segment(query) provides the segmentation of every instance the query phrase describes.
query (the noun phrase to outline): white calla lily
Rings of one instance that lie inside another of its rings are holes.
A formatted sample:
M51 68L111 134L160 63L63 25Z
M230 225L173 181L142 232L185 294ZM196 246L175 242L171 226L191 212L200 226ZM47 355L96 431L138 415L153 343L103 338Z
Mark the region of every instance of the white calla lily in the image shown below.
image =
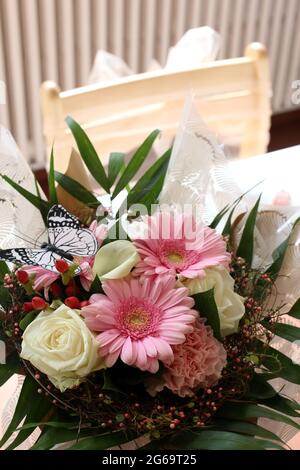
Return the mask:
M134 266L139 262L140 258L134 245L130 241L124 240L117 240L101 247L96 256L93 268L93 271L99 276L100 280L120 279L128 275Z

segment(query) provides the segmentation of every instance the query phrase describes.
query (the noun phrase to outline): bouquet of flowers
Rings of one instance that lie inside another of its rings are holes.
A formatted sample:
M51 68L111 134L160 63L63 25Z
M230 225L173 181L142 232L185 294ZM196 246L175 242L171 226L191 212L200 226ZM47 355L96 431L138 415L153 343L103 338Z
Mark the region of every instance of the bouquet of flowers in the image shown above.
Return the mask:
M70 177L54 171L53 152L50 160L48 201L40 192L30 192L6 175L4 180L39 210L45 223L45 232L38 241L24 233L24 247L1 249L0 335L6 346L6 363L0 366L0 386L16 373L25 377L14 414L0 443L0 447L17 448L37 427L41 432L32 449L49 449L63 442L70 449L108 449L134 440L139 448L222 449L283 449L285 445L278 435L260 426L256 419L263 417L300 429L294 418L300 418L300 405L273 387L269 380L281 378L300 385L300 366L269 344L275 334L289 341L300 339L300 328L282 321L282 318L300 319L300 300L289 306L284 300L276 303L276 284L290 250L297 240L297 220L276 251L268 268L257 267L253 261L256 255L255 232L259 216L259 199L252 208L235 219L234 215L243 195L217 213L210 223L204 224L192 205L191 211L181 211L173 204L166 206L160 198L171 154L169 149L129 188L159 133L155 130L135 152L126 166L122 153L111 153L107 173L84 130L70 116L66 121L75 139L83 161L101 188L92 193ZM58 201L55 181L79 202L75 216L63 207L63 201Z

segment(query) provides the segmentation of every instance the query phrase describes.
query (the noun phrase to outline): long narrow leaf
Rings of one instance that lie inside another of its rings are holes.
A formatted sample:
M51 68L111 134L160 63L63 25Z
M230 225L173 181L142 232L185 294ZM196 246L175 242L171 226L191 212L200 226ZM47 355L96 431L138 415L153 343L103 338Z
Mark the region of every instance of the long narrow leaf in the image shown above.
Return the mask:
M46 418L49 413L52 406L51 402L47 398L40 394L35 399L31 401L31 405L29 409L25 420L24 425L28 424L34 421L41 421ZM6 450L10 450L14 449L21 444L33 433L33 429L27 428L19 431L16 437L12 443L8 446Z
M118 176L124 168L125 163L124 165L125 154L123 153L118 152L114 152L109 155L108 173L108 177L110 184L110 188L114 184Z
M288 315L294 317L292 318L300 319L300 298L299 298L292 307L288 313Z
M4 260L0 260L0 283L3 283L3 279L6 273L7 275L10 271L7 264Z
M125 188L128 183L130 182L144 162L148 155L150 151L155 140L161 131L155 130L149 135L143 143L136 151L132 157L124 171L121 176L117 184L113 193L113 199L119 194L121 190Z
M262 374L258 374L254 373L253 377L250 383L249 388L245 396L246 399L257 400L268 399L273 397L278 394L277 393L276 391L268 381L263 377L262 378Z
M237 256L242 257L250 267L251 265L253 256L254 238L254 231L256 222L257 214L261 196L260 196L257 201L253 208L250 212L245 224L241 239L237 251Z
M218 310L215 300L214 295L214 289L211 289L205 292L196 294L193 297L195 301L195 307L202 317L206 317L207 321L206 323L212 327L214 334L215 338L220 340L221 338L220 326L220 322Z
M162 440L159 445L159 448L165 448L161 447L162 443L169 443L176 448L191 450L248 450L283 449L281 445L268 440L261 439L257 439L252 436L243 435L233 432L210 430L205 430L201 431L189 431L183 432L178 435L168 439ZM155 441L144 447L144 449L151 449L156 448Z
M47 450L52 448L58 444L65 443L67 447L73 445L73 441L77 439L78 435L78 431L76 430L64 429L51 427L46 429L35 444L29 450ZM81 435L84 436L87 434L83 432Z
M87 206L96 207L100 205L100 203L94 195L78 182L70 177L59 172L55 171L54 175L56 180L61 186L64 189L71 195L79 201L87 205Z
M109 194L110 188L110 183L106 174L104 168L98 155L94 147L89 138L85 132L77 122L69 116L65 120L73 135L77 144L77 146L81 156L85 163L91 174L104 190Z
M281 365L280 370L276 370L275 377L280 377L286 380L296 384L300 385L300 366L292 362L292 360L285 355L268 345L267 348L263 348L263 354L262 361L263 365L271 370L274 366L274 361L270 358L275 358Z
M261 324L266 328L270 330L275 334L291 342L297 341L300 340L300 328L292 325L280 323L276 323L274 326L274 323L270 323L266 321L262 321Z
M36 383L30 376L26 376L21 390L16 408L14 414L6 431L0 442L0 448L5 444L10 437L15 431L23 419L29 413L32 406L32 400L35 395L36 397L37 391L36 392L37 387Z
M49 196L51 204L54 205L58 203L58 202L55 185L54 170L54 159L53 146L52 146L50 158L49 172L48 177Z
M210 223L209 227L213 229L215 229L218 225L224 216L228 211L230 209L231 205L227 204L214 218L212 222Z
M18 356L17 352L13 352L13 353L9 355L6 359L6 364L0 364L0 386L1 386L9 380L11 376L18 372L21 368L19 356Z
M26 199L38 209L40 210L42 216L45 223L46 223L47 219L47 215L49 210L51 206L48 202L35 195L27 190L5 175L0 175L5 181L9 184Z
M162 155L145 173L135 185L130 192L128 196L128 206L131 206L133 204L139 203L150 193L155 189L158 181L160 181L162 176L165 177L169 162L172 149L170 149Z
M218 213L210 224L209 227L215 229L218 225L224 216L230 209L235 207L241 202L245 195L246 195L259 185L260 185L262 181L260 181L236 199L230 204L228 204Z
M222 232L222 235L225 236L230 235L232 227L232 217L236 208L236 205L234 205L234 206L230 212L226 222L224 228Z
M122 431L115 432L103 435L89 437L81 440L76 444L70 447L70 450L100 450L107 449L114 446L122 444L131 440L137 435L133 433L126 433Z
M251 435L256 437L260 437L277 441L282 441L277 435L270 431L254 423L243 421L237 421L221 419L218 419L212 429L234 432Z
M273 254L273 258L274 260L270 267L269 267L266 272L270 277L271 275L274 281L277 277L279 273L282 266L287 249L289 245L289 241L297 224L299 223L299 219L297 219L295 223L293 225L291 232L287 238L280 244L274 252Z
M260 406L254 403L227 403L220 409L217 415L219 417L229 419L234 419L239 421L243 421L252 418L257 418L264 417L276 421L287 424L300 430L300 425L293 420L283 414L263 406Z
M291 416L296 418L300 418L300 415L298 411L300 407L298 403L293 401L278 394L275 396L270 398L263 401L264 405L286 415Z

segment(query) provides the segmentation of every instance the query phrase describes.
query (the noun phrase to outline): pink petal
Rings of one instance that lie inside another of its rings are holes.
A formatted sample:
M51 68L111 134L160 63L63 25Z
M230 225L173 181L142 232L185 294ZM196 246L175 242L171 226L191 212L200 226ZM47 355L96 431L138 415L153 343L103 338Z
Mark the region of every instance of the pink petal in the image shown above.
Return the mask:
M160 338L154 337L150 337L151 341L154 343L156 348L158 352L158 358L164 362L169 362L173 360L173 351L169 344L165 341Z
M121 359L125 364L132 365L134 361L133 360L133 350L132 341L130 337L128 337L125 341L122 348L121 355Z

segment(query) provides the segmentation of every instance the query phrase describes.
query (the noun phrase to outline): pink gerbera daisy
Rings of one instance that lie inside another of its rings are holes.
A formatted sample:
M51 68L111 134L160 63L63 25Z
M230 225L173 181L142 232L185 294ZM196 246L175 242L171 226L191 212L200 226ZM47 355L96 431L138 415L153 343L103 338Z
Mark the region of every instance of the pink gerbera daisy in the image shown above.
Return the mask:
M173 359L173 351L170 345L180 344L185 341L185 335L193 330L193 324L198 313L190 308L194 305L193 299L187 296L187 289L183 288L175 289L175 280L171 277L165 277L152 283L149 278L142 284L136 279L107 281L103 285L103 289L106 295L100 294L93 295L90 300L91 304L82 309L82 313L89 328L93 331L100 332L97 338L100 345L99 354L104 357L107 367L112 367L119 357L125 363L153 373L157 372L159 367L159 360L167 364L171 363Z
M209 228L199 224L190 216L176 215L159 212L152 216L146 216L145 219L147 226L146 235L139 239L137 238L133 240L136 247L141 258L135 269L135 274L142 276L153 276L166 274L182 276L188 278L193 278L205 275L204 269L216 265L222 265L227 267L231 256L226 251L226 244L221 235L217 234L215 230Z

